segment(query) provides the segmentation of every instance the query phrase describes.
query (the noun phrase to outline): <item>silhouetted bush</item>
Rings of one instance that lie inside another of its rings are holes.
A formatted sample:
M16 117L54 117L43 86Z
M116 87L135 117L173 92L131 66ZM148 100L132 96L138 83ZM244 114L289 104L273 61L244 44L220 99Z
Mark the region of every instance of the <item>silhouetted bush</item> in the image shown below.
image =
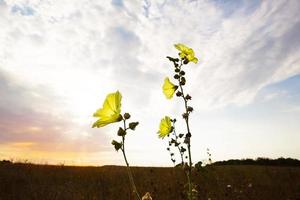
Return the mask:
M258 157L257 159L248 159L250 158L244 159L232 159L225 161L218 161L213 163L212 165L260 165L277 166L295 166L300 167L300 160L289 158L284 158L282 157L275 159L266 158L262 157Z
M1 160L0 162L0 166L2 164L11 164L13 163L9 160Z

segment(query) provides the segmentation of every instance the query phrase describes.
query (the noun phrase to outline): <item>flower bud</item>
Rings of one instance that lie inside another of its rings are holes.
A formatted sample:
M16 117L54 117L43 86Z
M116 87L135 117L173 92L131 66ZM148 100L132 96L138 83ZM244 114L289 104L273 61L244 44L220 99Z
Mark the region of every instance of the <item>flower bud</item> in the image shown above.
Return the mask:
M132 116L128 113L126 113L125 112L124 117L126 120L130 118Z
M175 79L179 79L181 77L177 74L175 74L174 77Z
M184 119L188 118L189 114L187 113L183 113L182 116Z
M181 77L181 81L186 81L185 77Z
M180 71L179 75L180 74L182 76L186 75L185 74L185 72L184 71Z
M192 97L188 94L187 94L185 98L187 99L185 100L191 100Z
M118 133L117 131L118 136L125 136L126 134L126 132L123 128L119 127Z
M177 91L176 94L176 96L180 97L181 95L182 97L182 93L179 91Z
M123 120L123 116L120 114L117 120L118 121L122 121Z
M186 57L183 62L184 64L188 64L189 62L189 61Z
M180 152L184 153L186 150L184 147L181 147L180 150Z
M180 70L181 69L177 68L175 70L176 73L180 72Z
M186 81L187 80L183 77L181 77L180 83L181 85L185 85Z
M172 125L171 128L170 132L173 132L174 128Z
M117 151L122 148L122 143L116 142L118 141L113 140L111 143L114 147L116 151Z
M169 59L169 61L174 62L175 62L175 58L173 58L169 56L165 57Z
M185 137L184 142L185 144L189 144L190 142L190 137Z
M188 105L187 110L188 112L192 112L193 111L193 107L189 106Z
M138 122L131 122L130 124L129 122L129 127L131 130L135 130L136 126L140 123Z

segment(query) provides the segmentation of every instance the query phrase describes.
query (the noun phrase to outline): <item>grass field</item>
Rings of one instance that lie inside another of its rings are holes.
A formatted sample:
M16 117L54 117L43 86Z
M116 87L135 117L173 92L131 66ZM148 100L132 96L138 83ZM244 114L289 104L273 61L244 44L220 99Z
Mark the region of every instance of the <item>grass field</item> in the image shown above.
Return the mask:
M117 166L89 167L75 167L25 164L11 164L0 164L0 200L18 199L23 200L77 200L81 199L96 200L125 200L134 199L131 194L126 171L126 168ZM194 172L194 182L198 185L199 199L224 200L232 200L236 199L247 200L300 200L300 167L294 167L251 166L211 166L203 168L200 172ZM181 169L171 168L137 167L132 168L138 189L143 195L146 191L150 191L154 200L180 200L185 199L182 189L184 185L184 175Z

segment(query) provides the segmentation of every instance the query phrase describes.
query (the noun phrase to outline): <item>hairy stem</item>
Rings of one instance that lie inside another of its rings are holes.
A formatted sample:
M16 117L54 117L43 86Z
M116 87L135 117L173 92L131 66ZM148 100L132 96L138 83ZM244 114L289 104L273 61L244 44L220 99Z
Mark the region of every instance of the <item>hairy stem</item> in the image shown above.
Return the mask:
M187 131L188 137L187 144L189 161L188 174L187 172L188 185L189 189L188 192L188 196L189 200L192 200L192 188L191 175L192 165L191 150L191 146L190 142L191 134L189 124L189 114L187 102L188 101L184 93L183 86L181 83L180 79L178 79L179 86L181 94L182 94L181 97L182 97L184 101L185 111L187 115L184 119L185 119ZM179 68L181 71L182 64L183 66L182 59Z
M181 150L179 146L177 146L177 148L180 154L181 158L181 165L183 166L184 165L183 152L181 152ZM173 122L173 126L174 128L173 133L175 137L176 142L179 142L177 141L178 137L175 130L175 122Z
M133 177L129 164L127 160L126 154L125 151L125 136L122 136L122 148L121 148L123 155L126 165L128 175L130 183L133 189L133 191L135 194L138 200L141 200L141 198L137 190ZM124 124L124 129L126 132L126 124L125 120L123 120Z

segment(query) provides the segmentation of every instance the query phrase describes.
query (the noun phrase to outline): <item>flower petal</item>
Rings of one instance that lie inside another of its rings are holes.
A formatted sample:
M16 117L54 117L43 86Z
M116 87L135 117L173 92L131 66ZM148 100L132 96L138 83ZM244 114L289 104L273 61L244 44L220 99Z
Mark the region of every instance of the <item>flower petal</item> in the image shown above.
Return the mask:
M174 45L176 49L180 51L179 55L182 59L186 58L188 61L193 62L196 64L198 61L198 60L195 56L194 50L191 48L190 48L183 44L179 43Z
M121 106L121 102L122 96L120 92L118 90L117 92L108 94L103 104L102 108L98 109L93 115L95 117L99 117L99 119L94 123L92 127L98 127L96 128L102 127L110 123L114 123L115 122L120 121Z
M181 43L176 44L174 45L177 50L181 51L185 51L188 47L185 45Z
M158 133L159 134L159 138L163 138L169 134L170 132L171 134L172 129L171 120L169 116L166 116L162 119L161 120Z
M176 86L171 82L170 81L168 77L166 79L165 77L164 83L162 88L163 90L163 92L167 99L171 99L173 96L176 90Z

